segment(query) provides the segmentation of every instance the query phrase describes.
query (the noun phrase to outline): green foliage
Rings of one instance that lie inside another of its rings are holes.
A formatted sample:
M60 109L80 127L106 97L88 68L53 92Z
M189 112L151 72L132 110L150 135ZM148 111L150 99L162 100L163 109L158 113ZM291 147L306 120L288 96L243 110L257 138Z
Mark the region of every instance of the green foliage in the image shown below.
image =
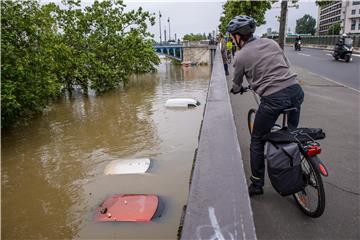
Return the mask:
M56 76L56 63L53 56L54 46L58 41L58 37L53 28L54 22L51 13L55 6L51 4L41 7L36 1L2 1L1 8L2 19L1 24L2 31L1 38L1 51L2 55L1 76L1 102L2 126L6 126L10 122L20 117L24 117L40 111L47 104L48 100L53 98L59 95L61 86Z
M339 35L341 30L341 27L339 22L337 23L336 23L330 26L328 30L328 35Z
M245 15L253 17L258 25L266 24L265 17L265 12L271 8L271 3L274 1L265 0L267 1L256 1L244 0L242 1L227 1L223 6L223 16L221 16L220 21L219 29L224 35L226 32L226 28L229 22L236 16L241 15Z
M133 74L150 72L156 70L155 66L161 62L152 48L153 41L152 36L147 30L147 22L153 25L155 21L154 16L140 9L124 13L125 4L120 0L95 1L91 7L81 8L80 0L63 0L64 8L60 8L53 3L41 6L37 1L29 0L24 1L4 0L1 5L2 22L1 49L2 55L1 76L2 126L8 125L20 118L26 117L42 110L50 100L60 95L63 89L72 90L74 86L81 87L85 95L90 87L99 93L115 88L121 84L126 84L129 76Z
M195 41L206 40L207 38L204 32L204 34L196 34L190 33L192 34L188 34L184 35L183 40L186 41Z
M308 14L305 14L304 16L296 21L296 33L301 34L310 34L314 35L316 30L315 31L316 22L315 18Z

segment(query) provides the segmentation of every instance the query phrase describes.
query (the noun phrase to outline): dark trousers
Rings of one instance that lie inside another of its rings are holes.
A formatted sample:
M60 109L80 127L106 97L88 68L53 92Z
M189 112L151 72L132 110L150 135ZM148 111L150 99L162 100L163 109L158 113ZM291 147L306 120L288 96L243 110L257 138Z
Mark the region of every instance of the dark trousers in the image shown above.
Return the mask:
M229 75L228 66L228 64L226 63L224 63L224 68L226 76L227 75Z
M270 132L281 112L285 109L293 107L297 107L298 111L291 111L288 115L288 128L295 128L298 126L300 114L300 108L304 98L304 94L300 85L296 84L281 90L268 96L263 96L256 114L254 122L253 131L251 137L250 151L251 165L252 176L251 179L254 184L258 186L264 186L264 180L265 167L264 160L264 147L265 143L262 139L264 135Z

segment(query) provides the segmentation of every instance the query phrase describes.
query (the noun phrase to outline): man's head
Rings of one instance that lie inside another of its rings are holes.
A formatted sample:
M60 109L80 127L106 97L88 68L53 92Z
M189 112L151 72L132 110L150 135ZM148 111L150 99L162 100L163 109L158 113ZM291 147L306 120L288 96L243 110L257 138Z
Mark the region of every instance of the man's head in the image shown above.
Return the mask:
M253 37L253 32L254 34L256 28L256 24L253 18L246 16L235 16L229 23L227 27L227 32L229 32L235 41L236 44L240 47L241 45L252 37Z

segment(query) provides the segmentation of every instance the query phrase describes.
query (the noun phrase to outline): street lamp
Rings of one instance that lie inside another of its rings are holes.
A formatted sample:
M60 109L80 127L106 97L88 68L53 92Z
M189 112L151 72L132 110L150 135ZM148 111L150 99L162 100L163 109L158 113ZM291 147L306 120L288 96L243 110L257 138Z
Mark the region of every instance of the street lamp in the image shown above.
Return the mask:
M168 39L170 42L171 38L170 25L170 17L168 17L169 31L169 37Z
M159 21L160 35L160 45L162 43L162 39L161 26L161 18L162 16L160 10L159 12Z

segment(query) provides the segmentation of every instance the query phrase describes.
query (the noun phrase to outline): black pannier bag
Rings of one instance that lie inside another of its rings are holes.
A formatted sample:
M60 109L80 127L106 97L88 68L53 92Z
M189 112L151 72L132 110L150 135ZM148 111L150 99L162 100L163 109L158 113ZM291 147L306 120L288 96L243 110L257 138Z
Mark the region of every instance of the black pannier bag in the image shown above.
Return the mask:
M301 157L299 149L297 143L276 143L268 142L266 158L267 160L267 165L268 175L270 179L272 185L277 192L283 196L287 196L296 193L300 191L304 188L305 184L301 168Z
M325 138L325 134L321 128L297 128L293 130L290 130L286 128L285 128L266 134L263 138L264 141L269 141L275 143L286 143L295 142L299 143L299 142L303 143L305 142L323 139Z

